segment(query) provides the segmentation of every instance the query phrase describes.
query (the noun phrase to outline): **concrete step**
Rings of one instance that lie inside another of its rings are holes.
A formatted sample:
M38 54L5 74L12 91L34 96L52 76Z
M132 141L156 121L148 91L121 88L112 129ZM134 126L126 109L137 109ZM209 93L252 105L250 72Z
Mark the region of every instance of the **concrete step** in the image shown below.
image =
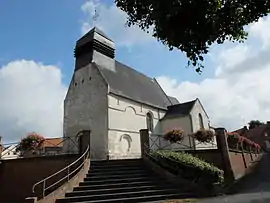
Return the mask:
M94 170L87 174L92 175L108 175L123 174L134 174L138 173L147 172L147 170L143 169L134 169L136 170L132 170L124 171L124 172L119 170L115 171L116 170L99 171L96 171Z
M90 165L94 167L97 166L101 166L108 165L106 166L115 165L127 165L132 164L130 165L135 164L143 164L143 163L142 159L125 159L121 160L111 160L107 161L109 160L99 161L91 161Z
M192 195L188 194L182 193L184 194L158 194L149 196L131 197L122 198L97 200L84 201L84 203L138 203L155 202L155 203L159 202L160 203L161 201L163 202L167 200L177 199L186 198L190 198L191 196ZM75 203L79 203L78 201L76 202L72 202ZM59 203L57 200L56 203Z
M104 174L98 175L94 175L88 174L90 175L83 179L86 181L99 180L111 179L113 178L114 179L118 179L138 177L150 177L151 175L152 174L147 174L149 173L142 171L144 172L132 174L113 174L115 175L109 174L110 175Z
M128 166L112 167L100 167L90 168L88 172L89 173L103 171L105 172L110 171L114 171L116 170L126 172L126 171L135 170L140 170L145 168L141 165L131 165L133 166Z
M128 168L135 167L143 167L143 164L141 163L137 163L121 164L113 163L111 164L107 164L109 165L104 164L96 165L91 165L90 167L90 171L96 169L105 169L109 168L118 169Z
M148 177L135 177L133 178L117 179L109 179L103 180L85 181L80 183L79 186L90 185L102 185L106 184L104 185L111 183L130 183L134 181L143 181L152 180Z
M116 193L112 193L95 195L79 196L71 197L67 197L63 199L59 199L55 202L58 203L79 202L92 201L96 201L114 199L132 198L145 197L152 196L160 194L174 195L178 195L179 194L178 190L172 189L168 190L160 189L155 189L151 190L137 191L130 192Z
M94 190L101 189L99 190L110 188L119 188L131 186L146 186L153 185L153 181L151 180L147 180L145 181L135 181L131 182L117 183L109 183L105 185L96 185L92 184L83 186L76 187L75 186L74 191L89 190Z
M171 188L169 185L161 187L162 186L154 185L138 186L140 185L136 186L127 186L120 188L110 188L102 189L88 190L74 191L66 194L66 197L84 196L93 195L105 194L111 193L109 194L116 193L132 192L139 191L151 190L156 189L154 190L163 189L167 189Z

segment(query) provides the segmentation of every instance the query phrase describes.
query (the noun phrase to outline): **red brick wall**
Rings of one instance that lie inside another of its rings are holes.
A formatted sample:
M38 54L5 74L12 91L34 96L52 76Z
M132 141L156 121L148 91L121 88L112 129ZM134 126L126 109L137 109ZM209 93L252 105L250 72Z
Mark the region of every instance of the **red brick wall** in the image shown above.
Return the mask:
M229 150L230 156L230 158L231 164L235 178L237 179L243 176L248 168L252 163L254 159L255 161L259 156L255 154L252 154L253 160L251 159L250 153L244 153L244 157L240 151ZM246 162L246 167L245 165Z
M246 166L248 167L252 164L252 160L250 154L251 153L244 153L244 160L242 154L240 151L235 151L231 150L229 151L230 155L230 160L232 168L233 173L236 179L244 175L247 169L245 166L244 161L245 158ZM224 169L221 153L216 149L213 149L209 150L205 150L187 151L187 152L201 159L207 161L205 162L211 163L221 169ZM257 160L255 159L259 156L255 154L252 154L253 160Z
M0 203L16 203L23 202L24 198L32 196L32 188L33 184L65 167L72 162L77 159L78 155L59 155L61 156L37 157L20 159L8 160L3 160L0 164ZM37 191L41 190L37 187Z

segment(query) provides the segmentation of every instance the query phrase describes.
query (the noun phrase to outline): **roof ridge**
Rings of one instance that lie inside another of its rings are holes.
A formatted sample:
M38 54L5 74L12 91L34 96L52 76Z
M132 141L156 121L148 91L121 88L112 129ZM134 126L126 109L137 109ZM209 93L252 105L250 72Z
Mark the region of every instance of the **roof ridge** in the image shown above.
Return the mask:
M87 32L81 37L77 40L77 42L89 36L94 33L96 33L109 40L111 41L113 40L109 38L102 30L95 26Z

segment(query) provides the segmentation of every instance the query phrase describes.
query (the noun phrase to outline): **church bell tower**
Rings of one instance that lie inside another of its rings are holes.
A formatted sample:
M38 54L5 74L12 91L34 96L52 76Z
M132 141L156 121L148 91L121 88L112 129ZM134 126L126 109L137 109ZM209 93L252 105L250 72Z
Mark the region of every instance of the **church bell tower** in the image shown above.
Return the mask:
M110 69L114 69L115 46L115 43L103 32L96 27L92 29L77 41L76 46L74 51L74 55L76 59L75 66L75 71L76 71L84 67L90 63L94 62L97 64Z

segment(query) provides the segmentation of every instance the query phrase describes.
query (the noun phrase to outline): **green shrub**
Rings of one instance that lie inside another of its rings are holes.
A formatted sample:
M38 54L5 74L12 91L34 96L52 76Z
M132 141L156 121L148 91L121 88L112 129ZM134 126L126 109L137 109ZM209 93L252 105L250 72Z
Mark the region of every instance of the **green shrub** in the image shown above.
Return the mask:
M223 182L223 171L213 165L202 160L189 154L182 152L175 152L167 150L162 150L154 152L153 151L152 155L160 164L172 172L179 175L184 178L188 179L194 182L200 182L204 184L219 184Z

